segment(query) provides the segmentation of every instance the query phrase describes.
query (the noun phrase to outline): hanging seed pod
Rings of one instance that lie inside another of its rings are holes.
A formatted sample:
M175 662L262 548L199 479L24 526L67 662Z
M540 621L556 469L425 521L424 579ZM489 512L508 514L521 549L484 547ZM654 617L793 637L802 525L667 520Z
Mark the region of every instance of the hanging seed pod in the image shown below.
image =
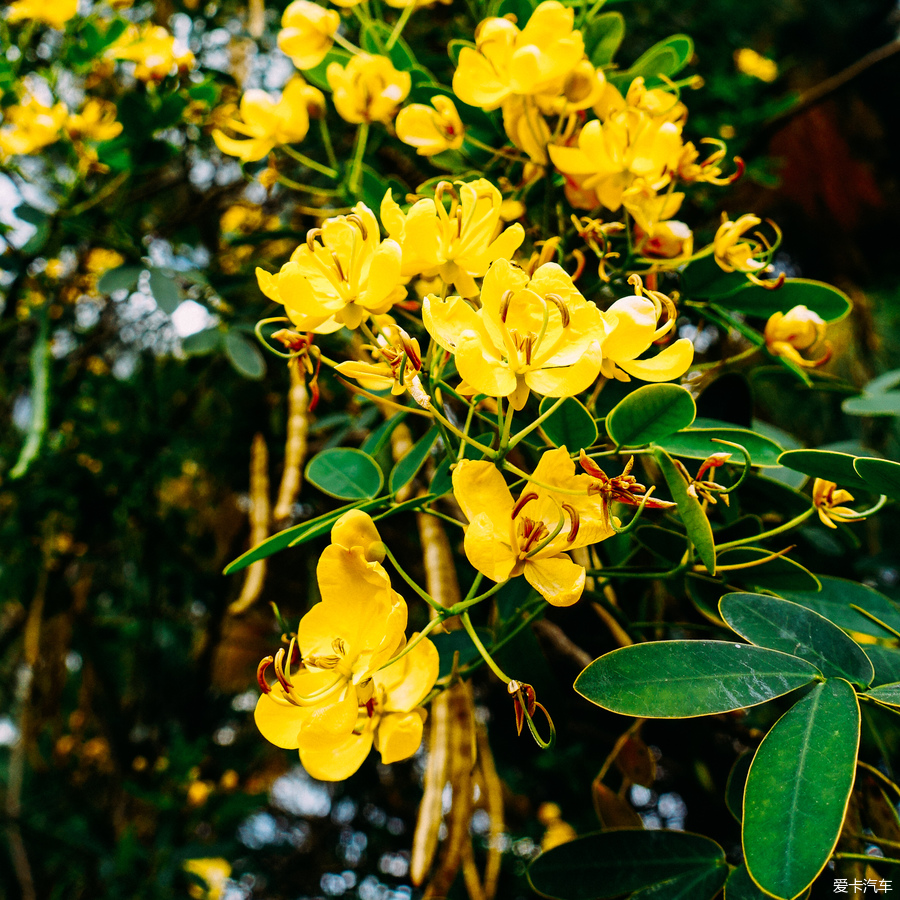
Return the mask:
M417 522L423 553L423 562L428 593L444 607L452 606L461 601L461 596L451 546L443 526L437 517L423 513L417 513ZM443 629L450 630L461 627L456 616L444 622ZM432 609L432 616L436 615Z
M480 725L477 729L478 759L478 782L484 798L484 804L489 817L488 847L483 886L484 900L492 900L496 893L500 873L501 857L501 841L505 828L502 784L498 775L489 743L487 729Z
M290 375L290 387L288 395L288 416L284 468L273 515L276 524L282 523L289 518L301 486L301 474L307 448L308 417L309 397L300 366L297 361L292 361L288 367Z

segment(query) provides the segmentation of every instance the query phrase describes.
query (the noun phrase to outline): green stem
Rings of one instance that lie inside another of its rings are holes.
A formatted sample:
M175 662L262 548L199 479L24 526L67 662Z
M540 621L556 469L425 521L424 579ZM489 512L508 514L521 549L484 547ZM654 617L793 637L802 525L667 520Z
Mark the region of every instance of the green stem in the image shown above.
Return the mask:
M436 517L461 528L465 529L466 526L458 520L436 510L429 508L425 508L421 510L422 513Z
M564 397L559 397L548 409L531 423L523 429L519 431L509 440L508 449L512 449L525 437L544 423L562 404L568 398Z
M405 26L409 19L416 5L416 2L411 2L403 10L393 29L384 49L389 52L393 47L401 35Z
M361 53L360 49L337 32L333 36L334 41L349 52L355 55Z
M359 125L357 134L356 143L353 159L351 165L350 177L348 186L351 193L357 193L361 176L362 161L368 138L369 126L369 122L364 122Z
M466 599L448 608L447 609L447 617L459 614L470 607L478 604L496 593L508 583L508 580L497 583L482 594Z
M337 172L340 168L334 151L329 129L325 117L318 119L319 123L320 135L331 167Z
M50 351L48 338L49 332L49 315L46 303L41 307L39 329L30 356L30 362L32 382L31 399L32 408L31 419L26 437L15 466L9 471L9 478L14 480L24 476L38 455L46 433L48 419Z
M306 167L325 175L330 178L335 179L339 173L335 170L323 165L294 149L289 144L283 144L280 148L289 156Z
M834 853L832 858L837 859L851 859L864 860L873 863L884 863L900 865L900 859L885 857L880 857L864 854L841 852L839 853Z
M393 657L381 666L377 671L381 671L390 666L402 658L410 652L422 641L426 638L428 634L442 623L442 618L438 617L429 621L419 634L410 641L399 654Z
M509 439L513 418L515 411L511 400L507 397L507 409L503 424L499 445L499 452L504 455L509 446Z
M463 431L468 437L470 431L471 425L475 410L475 403L470 403ZM457 453L457 463L463 458L465 446L462 442Z
M433 608L437 611L442 613L445 609L442 605L421 588L405 571L399 563L386 544L382 543L385 554L403 580L424 600Z
M469 613L465 611L461 613L460 618L466 631L479 653L483 659L498 678L506 684L512 680L501 670L481 641L470 620Z
M753 543L773 537L790 530L803 522L811 516L815 511L815 506L811 508L778 527L754 536L725 543L717 546L716 550L719 552L736 547L744 546L749 543Z

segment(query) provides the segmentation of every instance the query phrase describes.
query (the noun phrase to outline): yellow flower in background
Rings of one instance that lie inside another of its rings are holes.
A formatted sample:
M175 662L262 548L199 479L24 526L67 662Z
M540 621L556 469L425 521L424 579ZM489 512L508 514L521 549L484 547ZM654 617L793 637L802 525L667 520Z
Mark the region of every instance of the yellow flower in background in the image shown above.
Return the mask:
M115 104L109 101L95 98L89 98L80 112L76 114L69 114L64 127L72 140L85 140L106 141L117 137L122 131L123 127L121 123L116 120L117 110Z
M321 63L333 45L333 39L340 23L340 15L333 10L328 10L310 0L293 0L284 11L281 22L282 28L277 37L278 47L289 57L298 69L312 68Z
M271 299L284 305L286 313L301 331L311 331L322 334L336 331L342 327L357 328L367 315L385 313L407 294L401 282L401 249L395 240L381 241L376 217L364 203L358 203L352 214L327 219L322 226L309 232L306 243L300 245L275 276L258 267L256 272L261 290Z
M736 68L742 73L768 83L772 82L778 78L778 66L776 62L763 56L750 48L742 48L735 51L734 58Z
M622 204L631 215L634 222L633 230L635 249L643 256L659 259L674 259L681 256L690 257L693 252L693 233L685 223L673 220L673 216L679 211L684 198L684 193L669 191L661 194L641 180L623 193Z
M825 364L831 357L831 345L826 340L823 355L816 359L810 360L803 357L799 351L810 350L817 344L824 339L826 324L818 314L801 305L793 308L786 313L776 312L768 319L764 333L767 350L774 355L784 357L803 367L815 367Z
M111 249L100 247L93 247L87 253L84 264L86 271L92 274L101 274L124 263L124 257L116 251Z
M186 860L183 864L183 870L200 878L206 883L205 889L195 884L191 884L189 888L190 895L197 900L219 900L223 895L226 882L230 876L232 869L230 863L222 858L200 858Z
M561 94L568 74L584 59L584 42L580 31L574 29L574 11L553 0L546 0L535 9L524 28L520 29L506 18L488 18L480 23L475 34L476 48L463 47L453 79L453 92L465 103L488 110L496 109L511 95Z
M603 355L601 346L607 330L600 311L578 292L567 273L555 263L542 264L531 276L505 259L495 261L486 274L481 294L481 308L477 312L460 297L441 298L430 294L423 306L423 323L438 345L454 353L457 370L470 392L508 398L516 410L523 408L531 390L548 397L572 396L588 388L600 374Z
M51 107L46 105L32 95L27 97L24 102L7 107L3 112L4 121L0 131L0 155L7 156L32 154L58 140L68 113L64 104L58 103Z
M849 492L843 489L838 489L835 483L816 477L813 487L812 498L820 520L826 526L833 529L837 528L836 522L846 523L864 520L865 516L861 516L853 510L840 504L851 502L855 499Z
M679 99L677 94L666 88L647 89L644 77L639 76L632 81L624 97L615 86L607 82L602 92L592 108L603 122L626 110L636 111L652 118L659 118L682 126L687 116L687 108Z
M225 120L225 126L240 135L244 135L245 139L229 137L222 129L214 129L212 136L217 146L222 152L248 162L262 159L276 146L300 142L305 139L309 129L310 109L323 109L325 102L323 93L299 77L295 76L285 87L280 100L276 101L266 92L256 89L247 90L241 98L239 108L240 118L232 117Z
M431 99L432 107L421 104L412 104L403 108L397 116L396 125L397 136L405 143L415 148L419 155L428 156L448 150L460 148L463 144L465 127L452 100L444 95L436 95Z
M390 237L402 246L402 274L405 279L421 274L428 278L439 275L447 285L455 285L458 292L467 297L476 296L479 290L473 278L483 277L493 260L510 258L524 240L524 229L517 223L502 231L501 210L503 201L500 191L485 178L466 184L458 183L458 191L448 182L441 182L436 186L434 199L427 198L417 201L405 215L388 190L381 204L381 219ZM452 197L449 213L444 206L442 196L448 192Z
M668 297L658 291L644 291L639 276L633 275L629 280L638 289L635 295L619 299L603 314L610 332L603 345L602 375L628 382L632 376L648 382L663 382L678 378L686 372L693 360L693 345L688 339L679 339L652 358L637 359L654 343L674 328L676 317L675 309ZM665 311L668 320L660 327L658 323Z
M518 500L514 500L500 471L492 462L463 460L456 465L452 477L454 495L469 522L465 535L464 548L469 562L481 573L496 583L521 575L553 606L570 606L582 596L585 580L585 568L571 561L566 551L600 542L613 534L600 498L588 494L592 481L589 475L578 475L565 447L544 452L533 474L534 482L524 486ZM554 487L570 493L554 492Z
M775 288L783 282L783 275L773 282L764 281L760 277L769 267L772 254L775 248L761 232L756 232L750 237L746 237L749 231L762 223L762 219L752 214L745 214L735 221L728 220L726 214L722 213L722 222L717 231L713 241L714 257L718 265L726 272L739 272L745 274L753 282L768 288ZM769 222L776 231L776 246L781 233L773 223Z
M163 27L147 23L141 26L130 25L120 38L108 48L105 54L108 58L136 62L135 77L143 81L159 81L171 74L187 72L194 67L195 61L193 54L189 50L178 48L174 37Z
M346 121L352 124L376 122L389 123L396 114L399 106L409 93L411 86L410 73L398 71L387 57L361 53L351 58L345 68L338 62L330 63L326 71L326 77L333 93L333 101L338 114Z
M511 142L527 156L537 166L545 166L548 162L547 147L552 139L552 133L548 122L540 112L537 105L531 98L516 95L506 99L502 105L502 113L504 129ZM525 175L526 181L529 175Z
M624 192L638 179L644 179L655 191L667 184L681 154L682 142L680 125L660 117L651 117L634 109L626 109L602 123L598 120L589 121L580 132L576 146L549 145L548 152L553 163L562 173L575 177L583 189L595 191L598 201L609 210L616 211L621 206Z
M41 23L57 29L62 29L66 23L75 16L77 12L78 0L17 0L10 4L7 21L13 23L28 20Z

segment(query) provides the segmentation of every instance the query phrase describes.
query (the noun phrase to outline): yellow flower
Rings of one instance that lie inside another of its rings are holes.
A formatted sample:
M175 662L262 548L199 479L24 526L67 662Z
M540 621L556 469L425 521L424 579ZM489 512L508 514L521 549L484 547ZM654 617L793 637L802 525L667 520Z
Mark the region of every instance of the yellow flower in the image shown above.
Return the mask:
M321 63L333 45L333 39L340 23L340 15L333 10L328 10L310 0L293 0L285 10L281 20L282 28L278 35L278 46L292 61L298 69L312 68Z
M28 96L23 103L7 107L4 113L4 123L0 131L0 155L7 156L32 154L57 140L67 116L66 106L60 102L50 108L33 96Z
M584 59L584 45L581 32L573 29L574 11L553 0L545 0L534 11L522 31L506 18L489 18L481 22L476 31L476 48L463 47L453 79L453 90L464 103L489 110L496 109L512 94L527 95L546 94L554 96L562 93L567 76Z
M89 98L79 114L69 114L65 124L66 131L73 140L83 140L106 141L117 137L122 131L123 127L121 123L116 120L117 107L112 102L95 98Z
M195 61L193 54L188 50L176 49L176 40L165 28L148 23L139 27L131 24L124 33L105 53L109 58L136 62L134 76L143 81L158 81L172 74L185 72L193 68Z
M585 568L572 562L566 552L607 539L614 533L608 522L601 500L588 494L592 481L589 475L577 475L565 446L544 453L533 474L534 482L526 484L518 500L514 501L501 472L491 462L463 460L456 465L452 477L454 494L469 522L464 539L464 549L469 562L486 577L498 582L523 574L528 582L550 603L556 606L568 606L580 599L585 583ZM555 492L554 487L569 493Z
M117 251L101 247L93 247L88 252L84 263L86 271L92 274L101 274L124 263L124 257Z
M813 487L812 498L820 520L826 526L833 529L837 528L836 522L845 523L849 522L860 521L865 518L849 508L840 505L854 500L853 496L846 490L838 489L835 483L816 477Z
M720 164L727 154L727 149L724 143L714 138L704 138L700 143L713 145L717 148L704 160L699 162L699 151L691 141L684 145L680 159L677 165L677 176L680 181L687 183L694 183L703 182L721 186L731 184L741 177L745 169L745 164L739 156L734 158L736 168L734 173L728 176L724 175Z
M605 377L629 382L631 376L650 382L660 382L672 380L685 374L693 359L693 345L688 339L679 339L650 359L638 359L651 345L673 329L676 317L675 309L668 297L658 291L644 291L639 276L633 275L629 280L637 289L636 295L618 299L604 314L610 331L603 345L604 358L601 371ZM668 320L661 327L657 324L665 310Z
M683 202L684 194L679 192L668 192L661 194L654 190L645 182L640 181L623 193L622 204L634 220L634 241L637 252L644 256L660 259L674 259L680 256L690 257L693 252L693 233L685 223L672 220Z
M500 258L509 259L524 240L524 230L518 222L500 233L502 198L499 190L484 178L467 184L459 183L459 195L449 182L440 182L436 187L434 200L427 198L417 201L405 215L388 190L381 204L381 219L390 236L403 247L402 277L409 278L419 274L429 277L439 275L447 285L454 284L461 295L468 297L477 295L478 291L474 278L483 277L492 261ZM443 204L443 193L451 193L452 200L448 214Z
M502 113L504 129L511 142L528 156L532 163L543 168L548 162L547 147L552 139L552 133L549 125L536 104L531 98L518 95L513 95L502 103Z
M275 659L267 658L260 666L260 685L265 689L257 704L254 720L265 738L280 747L299 750L301 762L313 777L336 781L350 776L361 764L375 740L386 763L412 754L419 745L424 711L416 709L435 683L438 669L437 651L425 638L397 662L385 665L404 648L407 604L390 586L390 579L379 561L380 536L369 515L354 509L340 518L332 530L332 542L319 559L317 577L322 598L300 621L295 641L301 657L298 670L292 673L294 640L287 654L281 649ZM264 681L264 673L271 663L278 680L271 686Z
M456 368L469 390L493 397L508 397L515 409L522 409L532 389L543 396L557 397L572 396L588 388L600 374L603 355L601 345L606 333L604 318L594 304L580 294L565 271L554 262L541 265L530 279L525 271L506 260L495 260L485 277L481 295L481 307L477 312L460 297L427 296L423 308L423 324L439 345L455 354Z
M239 158L244 162L255 161L263 158L276 146L300 142L305 138L308 131L310 109L323 108L325 103L323 93L307 83L300 76L296 76L285 86L281 99L276 102L269 94L257 89L248 90L242 96L239 107L240 119L233 117L222 123L238 134L245 135L247 139L230 138L220 129L213 130L212 135L217 146L222 152Z
M661 118L666 121L682 125L687 118L687 107L679 101L677 94L667 89L661 88L647 89L644 78L639 76L632 81L624 98L614 85L607 82L600 96L593 106L595 112L603 122L628 109L642 113L652 118Z
M200 878L207 884L205 889L193 883L189 888L190 895L197 900L219 900L223 895L225 883L231 874L231 866L224 858L200 858L186 860L183 864L183 870Z
M761 224L763 220L752 214L745 214L735 221L729 221L723 212L722 221L713 240L714 257L718 265L726 272L741 272L755 283L768 288L776 288L785 280L783 274L773 282L763 281L760 277L769 267L774 248L760 232L755 232L751 238L746 238L747 231ZM770 223L776 232L776 243L780 238L780 233L774 223Z
M766 82L773 82L778 77L778 66L776 62L763 56L749 48L742 48L735 51L734 58L736 68L742 73Z
M29 20L42 23L57 29L62 29L65 23L74 17L77 12L78 0L17 0L9 5L9 12L7 21L14 23L24 20Z
M786 313L776 312L768 319L764 333L767 350L774 355L786 357L798 365L805 367L815 367L826 363L831 355L831 345L826 340L823 355L815 360L805 359L799 351L810 350L825 337L826 324L818 314L801 305L793 308Z
M400 276L401 248L394 240L381 241L376 217L364 203L354 206L353 214L329 219L308 233L306 243L300 245L275 276L258 267L256 272L260 288L267 297L284 305L287 314L298 329L322 334L334 332L342 327L357 328L367 315L385 313L406 294Z
M447 150L458 149L462 146L464 138L464 125L452 100L444 95L435 95L431 101L434 108L421 104L412 104L403 108L397 116L396 125L397 136L405 143L416 148L418 155L429 156Z
M411 86L410 73L398 71L387 57L361 53L351 58L345 68L337 62L330 63L326 71L326 77L333 93L333 101L338 114L347 122L354 124L377 122L388 123L395 117L398 107L409 93Z
M613 212L621 206L624 191L638 179L643 179L656 191L667 184L682 151L681 126L661 116L655 118L637 110L629 108L615 114L604 122L593 120L587 123L579 134L577 147L550 145L548 149L553 164L563 173L575 177L585 190L593 189L600 203Z

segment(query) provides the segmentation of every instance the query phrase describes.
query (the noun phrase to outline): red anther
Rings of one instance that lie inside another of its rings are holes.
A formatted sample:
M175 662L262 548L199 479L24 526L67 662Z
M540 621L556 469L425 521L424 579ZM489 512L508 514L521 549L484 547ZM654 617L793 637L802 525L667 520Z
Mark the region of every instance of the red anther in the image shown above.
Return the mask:
M570 543L574 542L578 533L580 525L580 517L578 512L574 507L567 503L562 503L561 505L563 510L569 514L571 522L571 527L566 539Z
M727 183L733 183L742 177L746 169L746 165L741 157L735 157L734 160L736 167L736 171L728 178Z
M265 675L267 668L274 662L274 658L270 655L262 659L259 664L257 670L257 681L264 694L267 694L271 692L271 688L266 680Z
M538 499L538 495L533 492L529 492L529 493L522 495L513 508L511 515L511 519L516 519L527 503L534 499Z

